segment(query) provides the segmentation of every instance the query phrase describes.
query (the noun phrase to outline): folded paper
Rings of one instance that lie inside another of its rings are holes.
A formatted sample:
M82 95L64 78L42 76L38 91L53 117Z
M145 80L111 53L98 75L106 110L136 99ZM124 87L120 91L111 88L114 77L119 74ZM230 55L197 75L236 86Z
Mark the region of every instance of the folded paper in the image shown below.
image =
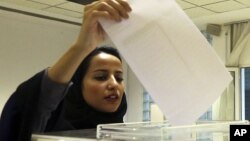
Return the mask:
M191 124L195 122L211 105L222 93L232 79L232 78L215 52L197 28L177 4L174 0L136 0L130 2L131 6L133 10L130 14L130 18L121 22L116 22L100 19L100 22L110 38L115 45L145 88L162 111L171 124L176 125Z

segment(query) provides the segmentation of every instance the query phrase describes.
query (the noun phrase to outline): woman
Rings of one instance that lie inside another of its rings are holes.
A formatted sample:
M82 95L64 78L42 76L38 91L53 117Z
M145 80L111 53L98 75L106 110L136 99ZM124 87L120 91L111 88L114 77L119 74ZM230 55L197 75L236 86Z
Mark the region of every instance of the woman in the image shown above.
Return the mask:
M98 18L105 18L111 20L120 21L128 18L128 13L132 10L125 0L101 0L85 6L84 11L84 18L79 35L76 41L62 57L51 67L38 73L20 85L7 102L3 110L0 122L0 141L30 141L32 133L40 133L50 131L55 131L90 128L95 128L97 124L106 123L122 122L122 119L126 111L126 101L124 93L124 88L122 74L122 65L120 57L118 53L115 49L107 47L96 48L105 38L105 33L98 22Z

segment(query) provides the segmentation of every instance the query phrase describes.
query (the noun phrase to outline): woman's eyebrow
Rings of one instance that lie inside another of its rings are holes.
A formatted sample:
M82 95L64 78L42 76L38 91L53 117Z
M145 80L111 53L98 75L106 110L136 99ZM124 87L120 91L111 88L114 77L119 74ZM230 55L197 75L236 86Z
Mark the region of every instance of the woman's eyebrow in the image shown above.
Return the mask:
M118 70L117 72L116 70L116 73L123 74L123 71L122 70Z
M97 69L92 72L108 72L110 70L104 69ZM117 70L114 72L119 73L123 73L123 71L121 70Z
M97 69L92 72L107 72L109 70L101 69Z

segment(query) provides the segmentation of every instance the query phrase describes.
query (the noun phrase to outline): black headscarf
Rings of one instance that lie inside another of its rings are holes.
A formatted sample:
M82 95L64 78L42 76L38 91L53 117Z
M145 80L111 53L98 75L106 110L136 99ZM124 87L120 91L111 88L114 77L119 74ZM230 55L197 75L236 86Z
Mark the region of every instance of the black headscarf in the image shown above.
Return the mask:
M73 84L68 93L65 99L64 104L64 112L66 120L69 121L72 126L76 129L97 128L95 127L99 124L112 123L118 123L123 122L123 116L125 115L127 108L127 104L125 94L123 95L121 103L117 111L110 113L97 111L94 108L87 104L82 95L81 86L82 80L86 73L90 65L90 61L91 61L93 57L102 52L104 52L115 56L121 61L122 61L120 56L118 52L115 48L109 47L98 47L87 56L83 61L77 70L72 79Z

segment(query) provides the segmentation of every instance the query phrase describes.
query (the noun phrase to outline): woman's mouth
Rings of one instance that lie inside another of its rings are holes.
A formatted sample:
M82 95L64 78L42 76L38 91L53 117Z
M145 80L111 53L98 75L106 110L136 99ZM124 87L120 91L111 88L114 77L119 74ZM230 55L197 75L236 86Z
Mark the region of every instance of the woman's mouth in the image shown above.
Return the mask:
M105 98L103 98L109 102L115 102L119 99L119 95L117 94L111 94L107 96Z

